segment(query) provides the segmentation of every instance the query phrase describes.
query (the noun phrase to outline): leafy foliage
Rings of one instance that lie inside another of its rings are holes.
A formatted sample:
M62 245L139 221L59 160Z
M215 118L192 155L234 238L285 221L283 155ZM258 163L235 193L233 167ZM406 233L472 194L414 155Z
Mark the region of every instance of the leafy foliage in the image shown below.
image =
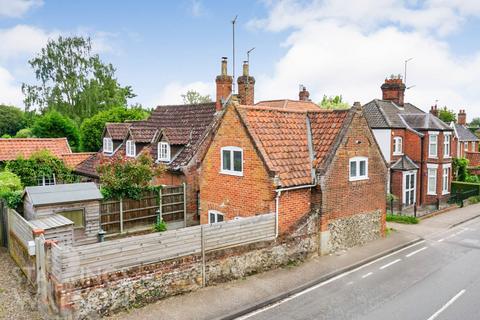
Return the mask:
M109 109L115 106L126 106L127 99L135 96L130 86L121 87L115 77L115 70L111 64L104 64L97 55L92 53L91 42L89 38L77 37L60 37L55 40L49 40L46 47L42 48L40 54L33 58L29 62L36 76L37 84L30 85L24 83L21 88L25 96L24 103L27 108L38 106L39 111L56 110L80 123L86 118L90 117L100 111Z
M456 122L456 115L454 111L452 110L447 110L449 109L445 106L439 110L439 114L438 118L442 120L444 122L448 124L449 124L452 122Z
M151 156L146 154L142 154L135 159L129 159L119 156L108 158L103 158L97 170L100 176L100 182L102 186L102 193L106 199L110 198L115 199L124 198L139 199L142 192L150 187L152 178L162 174L166 168L162 165L155 165Z
M183 104L196 104L207 103L212 102L210 95L202 95L198 92L193 90L188 90L186 93L181 95L181 96L183 100Z
M477 128L480 127L480 117L476 117L472 119L470 123L470 126L473 127Z
M76 151L79 150L80 137L78 129L74 121L56 111L51 111L38 118L33 125L32 130L33 135L40 138L58 138L65 137L67 138L72 149Z
M342 97L341 95L326 97L328 96L324 95L322 100L319 104L320 107L326 109L334 109L332 110L341 109L349 109L350 105L346 102L344 102Z
M419 219L415 217L411 216L397 215L387 214L386 219L386 221L397 222L397 223L408 224L417 224L419 223Z
M469 174L467 169L469 161L465 158L454 158L452 162L454 180L459 181L466 181Z
M37 185L37 178L44 176L50 176L55 175L56 181L67 183L72 182L76 179L69 169L65 166L64 162L53 155L47 150L42 150L33 154L27 159L20 157L16 160L8 161L5 169L15 174L20 178L23 185L26 186L33 186Z
M158 232L162 232L167 230L167 223L162 219L158 221L157 221L154 226L154 230Z
M108 122L124 122L127 120L142 120L148 117L149 113L140 107L132 108L117 107L109 110L101 112L83 122L80 128L81 144L83 151L98 151L102 145L102 136L105 125Z
M34 135L31 128L23 128L16 133L15 138L29 138L34 137Z
M21 196L23 190L23 186L19 177L13 173L8 171L0 172L0 198L4 198L7 203L7 206L11 208L17 208L22 201Z
M24 127L25 123L25 119L24 112L20 109L14 106L0 105L0 136L7 134L11 136L15 135L16 132Z

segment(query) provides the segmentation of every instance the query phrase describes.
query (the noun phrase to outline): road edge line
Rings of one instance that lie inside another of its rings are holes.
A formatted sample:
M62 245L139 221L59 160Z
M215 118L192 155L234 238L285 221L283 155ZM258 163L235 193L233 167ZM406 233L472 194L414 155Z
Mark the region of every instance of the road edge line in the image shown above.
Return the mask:
M475 219L480 217L480 214L473 216L467 219L453 224L448 227L448 229L451 229L458 226Z
M276 296L255 304L243 309L215 319L220 320L233 320L259 309L266 307L312 287L342 274L360 267L363 265L383 257L417 243L423 241L424 239L420 237L381 252L380 253L361 260L348 266L333 272L327 274L315 280L309 282L286 292L280 294Z

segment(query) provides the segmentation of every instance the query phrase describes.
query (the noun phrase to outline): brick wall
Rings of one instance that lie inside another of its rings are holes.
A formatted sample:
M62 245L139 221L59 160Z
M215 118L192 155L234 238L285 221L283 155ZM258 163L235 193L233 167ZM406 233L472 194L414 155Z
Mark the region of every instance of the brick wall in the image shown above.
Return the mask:
M301 189L286 191L282 193L279 199L279 231L281 234L287 232L291 232L293 228L297 226L300 220L311 212L311 199L312 195L311 188L304 188L306 189Z
M480 166L480 152L466 152L466 157L469 161L469 166L474 167Z
M208 223L208 210L216 210L224 214L226 220L232 219L237 216L250 216L261 213L273 212L275 208L275 195L273 183L268 172L238 116L232 105L227 110L207 152L202 163L199 185L200 189L200 223ZM220 173L221 165L221 148L226 146L235 146L243 149L243 176L235 176Z

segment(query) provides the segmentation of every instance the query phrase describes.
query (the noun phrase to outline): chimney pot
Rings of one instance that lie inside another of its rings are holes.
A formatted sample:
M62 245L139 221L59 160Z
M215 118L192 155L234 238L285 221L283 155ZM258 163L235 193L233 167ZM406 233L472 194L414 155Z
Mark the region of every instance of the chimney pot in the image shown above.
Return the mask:
M466 125L466 114L465 109L460 109L460 110L457 117L457 123L461 125Z
M244 61L243 64L243 76L249 76L249 66L248 61Z
M243 72L242 76L238 77L237 81L238 85L238 96L241 104L246 105L254 105L254 92L255 78L249 75L249 62L244 60L243 65Z
M403 107L404 103L404 96L406 87L402 80L400 74L399 76L391 75L390 79L385 79L385 83L381 85L382 93L382 99L391 101L395 103L401 107Z
M302 101L310 101L309 97L309 93L306 88L305 86L301 85L300 84L299 100Z
M221 74L216 77L216 110L219 111L222 109L224 103L228 98L231 95L232 89L233 78L227 74L227 57L222 57L221 64Z

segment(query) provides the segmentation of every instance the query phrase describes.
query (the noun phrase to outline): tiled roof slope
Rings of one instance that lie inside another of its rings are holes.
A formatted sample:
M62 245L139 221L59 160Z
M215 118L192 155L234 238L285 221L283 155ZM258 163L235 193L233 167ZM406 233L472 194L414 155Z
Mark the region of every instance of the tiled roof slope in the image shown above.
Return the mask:
M332 151L333 143L346 117L347 111L338 112L330 111L320 111L310 112L294 110L280 110L276 108L272 108L257 106L238 106L237 110L269 169L278 175L282 187L311 184L312 180L311 172L312 166L308 144L307 117L310 118L314 150L314 165L322 163L328 153Z
M310 101L291 100L287 99L281 100L271 100L261 101L254 105L259 106L264 106L279 109L288 110L311 111L317 111L321 108L318 105Z
M27 158L34 153L41 150L49 150L54 155L59 158L61 158L63 154L72 153L66 138L16 138L6 139L0 138L0 161L14 160L20 156Z
M425 113L421 114L402 114L401 116L408 125L412 128L418 130L439 130L452 131L453 129L446 124L435 116L429 113Z
M80 163L75 167L74 172L78 173L79 174L94 178L98 178L99 176L96 169L98 165L100 162L101 157L103 156L101 152L97 152L92 155Z
M81 163L96 153L85 152L83 153L71 153L63 154L61 157L67 167L72 168L74 168Z
M396 170L407 171L419 169L419 168L408 156L404 155L400 157L391 167L392 170Z
M130 127L132 123L106 123L106 129L110 135L113 140L123 140L126 136L128 132L128 128Z
M143 127L132 126L129 130L130 135L133 140L137 142L144 143L151 143L155 136L158 131L159 130L155 128Z
M454 124L455 130L459 140L462 141L479 141L480 139L472 132L465 126L460 124Z
M400 116L402 114L417 114L424 113L422 110L413 105L409 103L404 104L403 108L401 108L393 102L388 100L383 100L375 99L363 106L367 120L371 128L406 128L407 126L403 120Z

